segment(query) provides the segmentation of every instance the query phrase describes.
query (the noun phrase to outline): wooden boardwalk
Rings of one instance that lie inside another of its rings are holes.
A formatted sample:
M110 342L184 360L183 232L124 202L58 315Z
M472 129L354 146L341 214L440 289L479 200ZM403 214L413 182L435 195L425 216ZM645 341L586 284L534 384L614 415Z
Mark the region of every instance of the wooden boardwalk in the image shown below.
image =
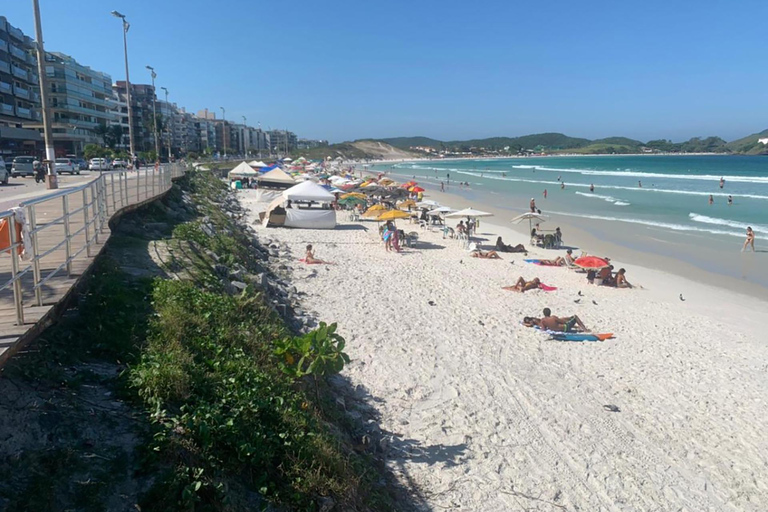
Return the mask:
M31 258L18 259L17 274L20 285L23 322L19 323L18 305L14 295L12 255L7 252L0 253L0 352L0 365L25 344L54 322L63 311L69 298L102 250L110 235L109 220L160 197L170 189L171 178L182 175L181 168L169 166L156 173L153 169L128 172L109 173L83 186L50 194L21 204L32 231L31 240L24 240L25 248Z

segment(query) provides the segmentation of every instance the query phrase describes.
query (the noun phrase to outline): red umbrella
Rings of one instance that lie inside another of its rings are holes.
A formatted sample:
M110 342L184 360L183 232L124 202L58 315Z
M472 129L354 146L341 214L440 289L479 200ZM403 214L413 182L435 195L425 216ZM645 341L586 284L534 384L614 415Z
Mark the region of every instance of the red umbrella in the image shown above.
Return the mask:
M426 191L422 188L418 186L414 186L410 188L409 187L409 191L417 193Z
M584 257L577 258L574 262L575 265L588 270L599 270L610 266L610 263L605 259L599 257L593 256L582 256Z
M405 183L400 186L400 188L409 188L417 184L416 183L415 181L410 181L406 183Z

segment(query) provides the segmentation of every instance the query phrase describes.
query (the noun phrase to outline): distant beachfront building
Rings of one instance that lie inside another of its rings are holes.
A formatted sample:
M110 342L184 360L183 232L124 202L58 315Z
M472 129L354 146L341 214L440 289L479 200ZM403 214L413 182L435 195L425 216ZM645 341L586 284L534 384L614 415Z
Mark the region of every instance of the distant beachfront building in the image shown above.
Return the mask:
M153 100L156 100L155 90L153 86L148 84L139 84L131 83L131 107L133 119L133 125L134 139L136 151L149 151L154 150L154 136L152 114L153 116ZM127 102L127 90L125 81L117 81L113 86L119 97L120 101Z
M42 138L38 131L26 128L30 123L39 123L41 119L38 75L34 41L20 30L9 23L5 17L0 16L0 155L7 159L17 155L40 155L42 151Z
M759 140L758 138L758 143L762 143L763 144L768 145L768 138L760 138Z
M118 122L113 102L112 80L109 74L94 70L79 63L70 56L56 52L46 52L45 61L45 70L48 81L48 102L50 106L52 134L57 158L67 155L82 155L86 144L103 144L103 138L93 132L99 125L110 126ZM42 131L42 122L28 125Z

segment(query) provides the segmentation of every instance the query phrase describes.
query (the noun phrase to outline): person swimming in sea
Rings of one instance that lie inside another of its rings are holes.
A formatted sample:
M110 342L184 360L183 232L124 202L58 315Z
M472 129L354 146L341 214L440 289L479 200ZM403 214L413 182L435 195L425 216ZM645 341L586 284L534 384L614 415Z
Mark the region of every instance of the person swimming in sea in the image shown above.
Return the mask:
M709 196L709 200L708 201L711 206L714 202L714 200L713 195L710 194Z

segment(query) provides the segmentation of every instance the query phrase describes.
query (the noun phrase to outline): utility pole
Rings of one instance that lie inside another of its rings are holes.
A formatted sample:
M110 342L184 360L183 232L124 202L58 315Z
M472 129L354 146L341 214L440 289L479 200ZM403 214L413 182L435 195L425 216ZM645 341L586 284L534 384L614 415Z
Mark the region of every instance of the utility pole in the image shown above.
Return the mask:
M170 163L172 159L172 148L171 150L173 135L173 113L170 105L168 101L168 96L169 92L166 87L160 87L165 93L165 97L166 105L168 109L170 122L168 125L169 142L168 147L168 158Z
M225 109L224 107L220 107L220 108L222 112L222 148L224 152L224 157L226 160L227 156L227 142L225 134L226 130L226 126Z
M127 45L127 33L130 27L130 25L125 18L125 16L117 11L112 11L111 14L116 17L122 19L124 46L124 54L126 77L126 95L128 119L129 131L129 146L130 150L131 164L135 165L137 160L135 150L134 128L133 121L133 117L131 101L131 86L129 76L129 71Z
M244 128L242 132L243 136L243 147L245 156L247 157L249 153L250 132L247 125L247 121L246 116L242 116ZM248 134L247 141L246 140L246 134Z
M52 136L51 120L49 115L49 111L47 99L47 77L45 69L45 54L41 20L38 0L33 0L33 4L37 45L37 57L41 102L41 106L45 147L47 166L48 164L46 184L48 189L57 189L58 187L54 164L55 158L55 151Z
M156 103L155 82L156 74L153 67L147 65L146 68L150 70L151 74L153 93L152 101L153 109L153 124L154 136L156 155L156 161L159 162L160 156L158 135L157 126Z

